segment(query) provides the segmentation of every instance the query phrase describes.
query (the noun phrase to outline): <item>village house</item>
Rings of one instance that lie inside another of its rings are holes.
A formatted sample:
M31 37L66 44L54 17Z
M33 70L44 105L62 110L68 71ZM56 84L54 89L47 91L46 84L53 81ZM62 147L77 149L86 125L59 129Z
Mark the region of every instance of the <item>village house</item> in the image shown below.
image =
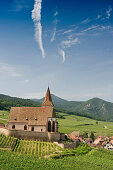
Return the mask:
M48 87L45 98L43 102L41 107L12 107L10 111L10 113L8 121L8 129L11 135L18 137L18 136L22 138L24 135L24 138L30 138L30 135L35 138L37 139L37 138L41 140L50 140L47 138L50 138L57 141L61 139L62 134L58 133L58 124L56 119L56 115L54 110L54 106L52 101L50 92L49 87Z

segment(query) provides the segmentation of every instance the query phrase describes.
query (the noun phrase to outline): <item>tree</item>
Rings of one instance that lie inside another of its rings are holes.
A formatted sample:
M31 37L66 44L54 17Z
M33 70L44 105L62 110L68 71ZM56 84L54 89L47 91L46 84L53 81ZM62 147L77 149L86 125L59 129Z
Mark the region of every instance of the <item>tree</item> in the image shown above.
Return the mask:
M92 131L90 137L94 142L95 136L93 132Z
M84 138L88 138L88 132L84 132L83 134Z

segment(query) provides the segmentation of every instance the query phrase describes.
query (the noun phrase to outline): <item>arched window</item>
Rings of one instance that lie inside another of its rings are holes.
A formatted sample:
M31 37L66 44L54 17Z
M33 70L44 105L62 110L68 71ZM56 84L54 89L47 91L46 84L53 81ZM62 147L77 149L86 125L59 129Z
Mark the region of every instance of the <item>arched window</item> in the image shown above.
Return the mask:
M52 131L55 132L55 121L53 121L52 127Z
M12 125L12 129L15 129L15 125Z
M25 124L24 129L25 130L27 130L27 126Z
M32 126L31 131L34 131L34 126Z
M44 129L41 129L41 133L43 130Z
M48 121L48 132L51 132L51 121Z

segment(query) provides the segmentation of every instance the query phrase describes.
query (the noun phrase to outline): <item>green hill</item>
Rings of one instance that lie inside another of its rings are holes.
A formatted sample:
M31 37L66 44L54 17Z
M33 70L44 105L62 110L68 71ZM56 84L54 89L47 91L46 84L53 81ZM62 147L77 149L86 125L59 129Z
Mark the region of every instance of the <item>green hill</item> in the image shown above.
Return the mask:
M25 99L14 97L9 96L1 94L0 95L0 110L10 110L11 107L20 107L24 106L24 107L28 106L29 107L33 107L40 106L40 103L36 102L33 101L29 99Z
M73 114L77 115L91 118L99 120L113 121L113 103L108 102L98 98L94 98L87 101L71 101L65 100L56 96L52 94L52 98L56 111L62 112L62 111L69 114ZM11 107L23 107L21 106L28 107L32 107L41 106L42 101L43 103L44 98L40 99L35 99L29 100L31 99L25 99L14 97L9 96L1 94L0 95L0 110L10 110Z
M55 108L62 110L64 111L62 112L66 111L71 114L74 114L83 116L93 118L99 120L113 121L113 103L108 102L98 98L94 98L87 101L70 101L62 99L52 94L52 98ZM40 99L33 99L33 101L36 101L42 103L42 102L44 99L43 97L42 99L38 100Z

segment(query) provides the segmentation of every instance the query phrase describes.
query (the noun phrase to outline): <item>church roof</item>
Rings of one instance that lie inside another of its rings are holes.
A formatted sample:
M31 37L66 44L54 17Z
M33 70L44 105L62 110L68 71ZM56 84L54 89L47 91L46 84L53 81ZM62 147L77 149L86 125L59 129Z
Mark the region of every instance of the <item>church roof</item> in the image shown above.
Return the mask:
M46 125L47 122L47 118L50 117L55 117L55 115L53 107L12 107L10 111L10 115L8 121L9 122L16 122L21 123L19 122L23 123L25 122L29 125Z
M52 100L49 87L48 87L44 101L43 100L42 106L52 106L53 107L54 106Z

